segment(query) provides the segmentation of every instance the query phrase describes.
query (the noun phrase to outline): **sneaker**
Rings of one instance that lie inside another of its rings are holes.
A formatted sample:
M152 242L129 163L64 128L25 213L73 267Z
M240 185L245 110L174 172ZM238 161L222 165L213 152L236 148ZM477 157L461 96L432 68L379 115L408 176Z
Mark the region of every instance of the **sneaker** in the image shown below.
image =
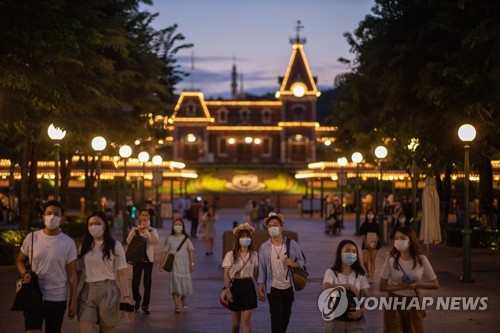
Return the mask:
M149 315L150 313L149 307L145 306L142 307L142 312L145 314Z

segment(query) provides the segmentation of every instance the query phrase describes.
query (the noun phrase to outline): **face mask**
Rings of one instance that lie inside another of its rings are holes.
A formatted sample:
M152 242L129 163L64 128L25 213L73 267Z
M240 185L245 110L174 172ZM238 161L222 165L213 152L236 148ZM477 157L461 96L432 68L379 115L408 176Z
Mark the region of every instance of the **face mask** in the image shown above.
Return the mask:
M368 214L367 217L370 221L371 220L374 218L374 215L372 214Z
M175 233L181 233L183 228L182 226L173 226L173 229Z
M341 259L343 264L350 266L355 262L357 261L357 255L356 253L346 252L347 253L342 253Z
M148 219L146 223L147 227L150 227L151 225L150 219L149 221Z
M104 226L100 225L94 225L88 227L89 233L95 238L99 238L103 236L104 232Z
M44 218L44 224L48 229L53 230L59 228L61 220L61 217L54 215L44 215L43 220Z
M239 241L240 246L244 247L248 247L251 243L251 239L249 238L240 238Z
M269 235L274 238L279 236L280 234L280 232L279 227L269 227L268 230Z
M409 240L395 240L394 242L394 246L398 251L402 252L406 251L409 247Z
M404 224L406 220L405 218L401 218L398 220L400 224Z

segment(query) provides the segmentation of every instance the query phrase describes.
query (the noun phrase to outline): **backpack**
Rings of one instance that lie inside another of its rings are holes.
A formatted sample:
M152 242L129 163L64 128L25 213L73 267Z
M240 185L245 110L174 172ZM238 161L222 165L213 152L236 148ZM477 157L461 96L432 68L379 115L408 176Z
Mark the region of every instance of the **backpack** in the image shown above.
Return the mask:
M307 283L308 274L305 265L301 268L289 268L292 277L294 288L297 291L304 289ZM291 253L290 252L290 246L291 240L292 239L288 238L286 240L286 244L287 254ZM306 258L304 254L301 249L301 253L304 259L304 263L306 260Z
M139 235L139 231L136 229L136 233L129 244L125 255L127 263L133 265L141 263L147 262L148 260L146 252L147 248L147 239Z

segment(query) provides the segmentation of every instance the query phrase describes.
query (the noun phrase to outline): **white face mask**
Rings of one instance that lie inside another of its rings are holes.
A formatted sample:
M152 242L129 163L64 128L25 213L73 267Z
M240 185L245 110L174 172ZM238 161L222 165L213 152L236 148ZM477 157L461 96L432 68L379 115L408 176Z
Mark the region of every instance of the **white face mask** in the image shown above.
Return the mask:
M269 227L268 230L269 235L274 238L279 236L280 235L280 231L279 227Z
M403 252L407 250L408 250L409 246L409 240L395 240L394 242L394 246L398 251Z
M103 236L104 230L104 226L100 225L93 225L88 227L89 233L95 238L99 238Z
M54 215L45 215L43 216L44 224L48 229L53 230L59 228L61 221L61 217Z
M240 238L239 241L240 246L244 247L248 247L251 243L251 239L249 238Z
M173 225L173 229L175 233L181 233L183 228L182 226L176 226L178 225L174 226Z
M374 215L372 214L368 214L367 217L368 220L373 220L374 219Z

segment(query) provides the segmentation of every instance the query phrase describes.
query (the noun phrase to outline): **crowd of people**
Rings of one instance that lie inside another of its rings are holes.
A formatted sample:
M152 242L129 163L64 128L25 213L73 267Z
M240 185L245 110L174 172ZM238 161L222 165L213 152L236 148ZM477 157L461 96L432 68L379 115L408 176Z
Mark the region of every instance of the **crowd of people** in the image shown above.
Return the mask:
M87 229L82 240L77 243L61 231L60 226L65 221L64 210L59 201L51 200L44 204L42 213L43 229L35 231L24 239L16 264L21 277L27 282L31 278L30 270L37 274L44 302L42 310L24 312L25 330L29 332L41 332L44 322L46 332L60 332L66 311L69 319L77 318L80 332L93 332L97 325L101 332L114 332L117 326L126 322L127 316L119 304L129 304L135 312L140 310L146 315L150 314L150 305L154 249L160 239L158 232L151 224L153 213L149 207L139 210L137 225L131 228L127 243L134 237L143 237L146 244L143 262L132 264L132 284L127 283L128 266L123 245L112 237L111 226L104 211L91 212L86 221ZM305 264L302 250L295 240L288 240L284 233L285 215L269 211L262 219L262 226L270 236L257 250L252 241L256 228L251 220L233 226L234 247L225 254L221 264L223 271L224 294L228 301L232 319L231 332L251 332L251 316L259 301L269 303L272 333L286 332L292 313L295 289L291 273L292 269L302 268ZM324 290L341 287L352 297L368 296L375 278L380 280L379 288L390 298L405 297L407 302L420 297L419 289L438 289L439 284L430 262L419 252L417 236L401 214L394 229L390 253L377 277L375 273L375 258L381 245L378 225L373 210L368 210L360 230L361 248L352 240L341 240L336 250L335 263L324 273L323 286ZM174 255L169 287L175 313L188 309L188 296L193 294L192 274L195 267L194 245L190 238L196 237L198 231L193 229L196 216L191 214L191 236L186 227L184 218L174 219L169 236L165 239L158 267L160 272L164 270L164 264L168 255ZM423 319L425 315L420 309L384 309L384 326L386 332L423 332ZM325 332L367 332L367 324L364 316L365 308L349 306L345 313L325 322ZM197 210L205 240L205 256L212 256L217 216L214 205L194 201L191 207ZM140 292L141 278L143 282L142 296Z

